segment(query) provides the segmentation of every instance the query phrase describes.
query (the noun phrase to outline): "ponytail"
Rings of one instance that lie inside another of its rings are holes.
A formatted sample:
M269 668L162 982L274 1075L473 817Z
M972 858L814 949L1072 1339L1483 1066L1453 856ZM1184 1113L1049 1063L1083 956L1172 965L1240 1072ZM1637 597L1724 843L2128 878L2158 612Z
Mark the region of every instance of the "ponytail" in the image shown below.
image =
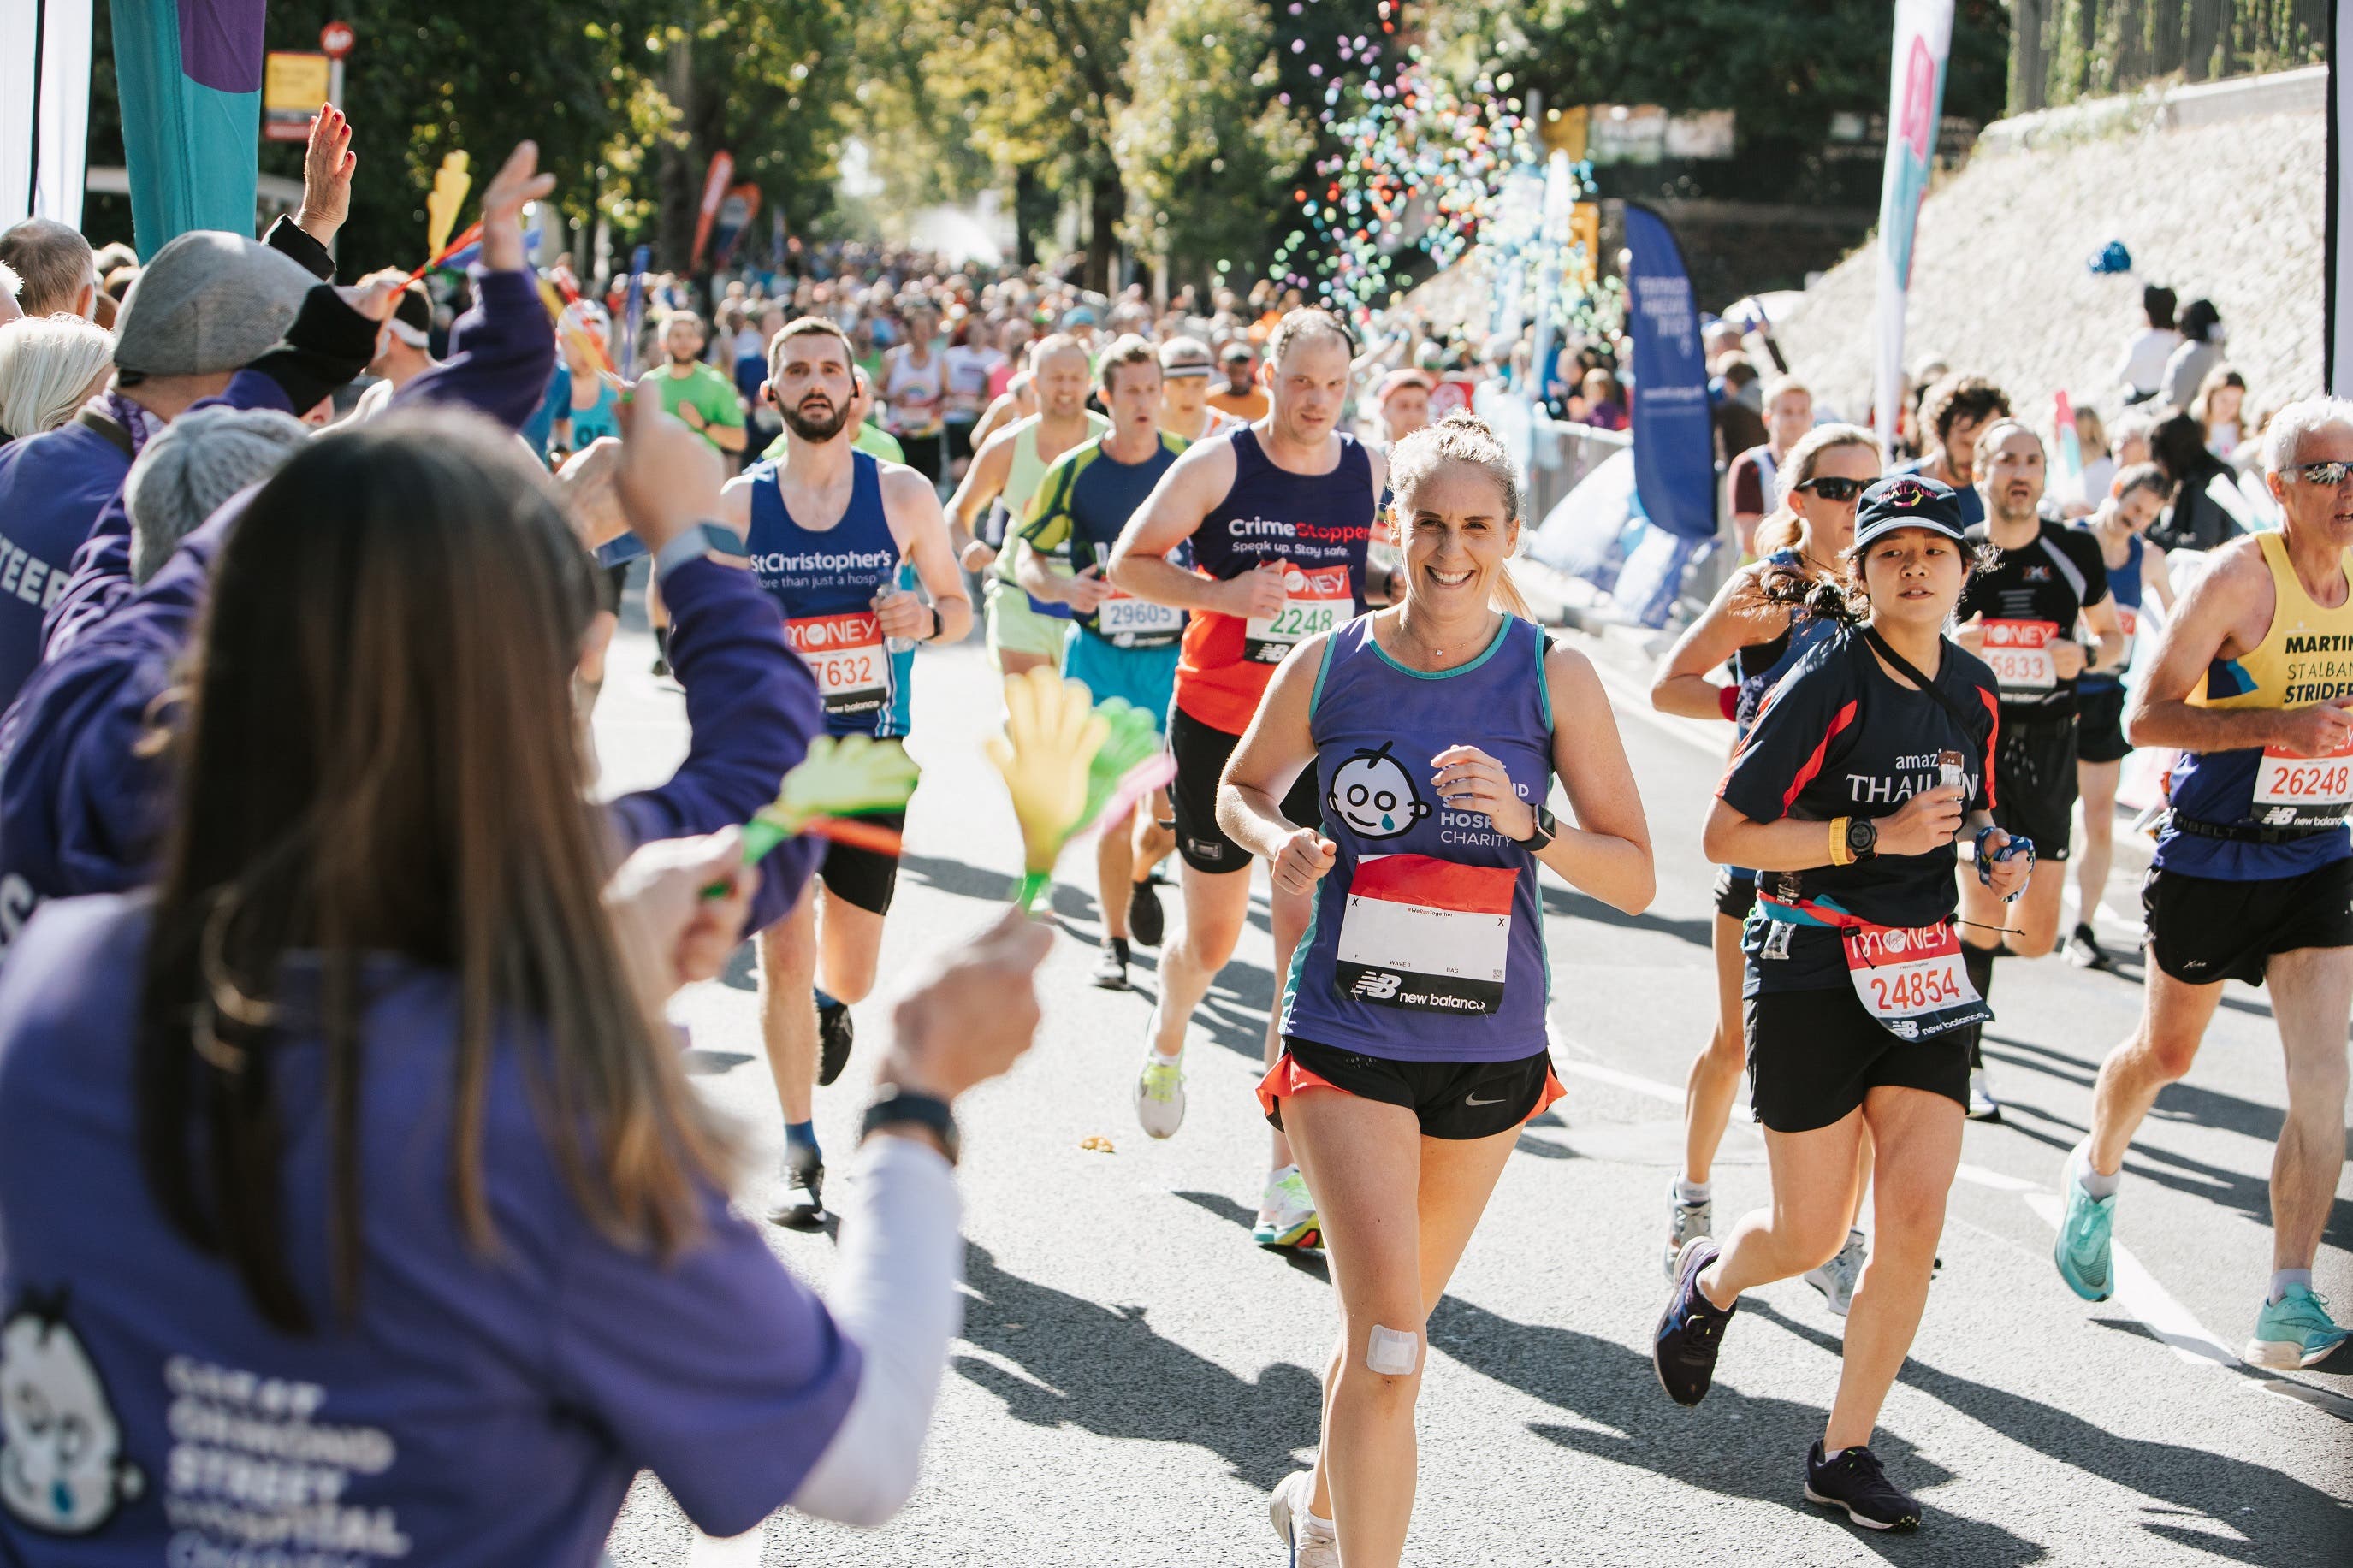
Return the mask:
M1852 630L1867 619L1871 609L1868 597L1848 574L1818 577L1803 565L1767 563L1757 579L1757 591L1765 602L1789 607L1794 612Z

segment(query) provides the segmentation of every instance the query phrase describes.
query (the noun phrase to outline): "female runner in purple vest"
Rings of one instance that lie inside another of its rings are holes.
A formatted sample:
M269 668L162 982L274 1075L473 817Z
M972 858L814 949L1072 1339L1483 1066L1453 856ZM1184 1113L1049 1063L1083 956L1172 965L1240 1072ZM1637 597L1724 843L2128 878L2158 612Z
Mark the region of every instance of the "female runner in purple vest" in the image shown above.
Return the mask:
M1639 913L1655 890L1646 822L1607 698L1590 665L1521 616L1504 569L1518 538L1523 500L1510 458L1483 422L1459 414L1404 438L1390 455L1395 515L1408 586L1402 603L1302 642L1278 669L1220 786L1219 824L1249 851L1270 861L1276 888L1316 900L1283 995L1284 1053L1259 1090L1270 1120L1287 1131L1321 1218L1344 1322L1326 1375L1323 1440L1316 1465L1277 1486L1270 1512L1298 1563L1386 1568L1400 1560L1417 1476L1413 1418L1429 1309L1440 1299L1525 1122L1561 1093L1546 1055L1547 990L1536 864L1621 910ZM1314 768L1324 831L1294 826L1280 807L1294 779ZM1544 805L1558 774L1577 826L1556 824Z

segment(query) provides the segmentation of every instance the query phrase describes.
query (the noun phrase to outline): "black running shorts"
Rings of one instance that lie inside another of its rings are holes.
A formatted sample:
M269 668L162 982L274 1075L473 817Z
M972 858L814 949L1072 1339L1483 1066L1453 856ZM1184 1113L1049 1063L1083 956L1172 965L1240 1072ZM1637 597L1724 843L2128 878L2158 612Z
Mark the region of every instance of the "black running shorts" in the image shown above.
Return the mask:
M880 916L887 914L893 899L900 858L878 850L835 842L828 842L817 873L829 896ZM860 819L895 831L903 830L904 813L892 813Z
M2298 949L2353 947L2353 858L2341 858L2300 875L2256 880L2228 880L2202 878L2158 868L2148 871L2141 888L2150 955L2159 969L2176 980L2198 985L2234 978L2260 986L2271 955Z
M629 562L615 565L596 567L596 594L598 611L617 615L622 602L630 568Z
M2078 796L2076 720L2073 714L2059 720L2018 718L2015 710L2005 709L2001 714L1995 767L1995 823L2011 835L2031 838L2038 861L2065 861L2070 856L2073 811Z
M1940 1094L1967 1108L1971 1028L1957 1028L1926 1040L1903 1041L1871 1016L1851 986L1759 993L1746 1003L1746 1039L1754 1113L1759 1124L1778 1132L1800 1132L1831 1125L1860 1107L1872 1087L1898 1085Z
M1756 901L1757 885L1755 872L1744 868L1720 866L1713 890L1715 907L1719 914L1745 922Z
M1482 1139L1520 1127L1564 1093L1552 1072L1547 1053L1541 1050L1521 1059L1495 1062L1447 1062L1400 1060L1361 1054L1285 1036L1285 1056L1262 1079L1259 1093L1268 1121L1280 1131L1282 1098L1317 1082L1359 1098L1397 1105L1416 1112L1422 1136L1454 1141Z
M1217 822L1218 790L1224 768L1241 737L1214 728L1171 706L1167 741L1177 768L1169 788L1178 849L1187 866L1207 873L1242 871L1250 867L1251 856L1221 830ZM1321 815L1315 767L1307 766L1281 802L1283 816L1299 827L1320 829Z
M2132 749L2124 733L2123 720L2126 694L2121 685L2090 689L2079 689L2077 750L2080 762L2100 763L2120 762Z

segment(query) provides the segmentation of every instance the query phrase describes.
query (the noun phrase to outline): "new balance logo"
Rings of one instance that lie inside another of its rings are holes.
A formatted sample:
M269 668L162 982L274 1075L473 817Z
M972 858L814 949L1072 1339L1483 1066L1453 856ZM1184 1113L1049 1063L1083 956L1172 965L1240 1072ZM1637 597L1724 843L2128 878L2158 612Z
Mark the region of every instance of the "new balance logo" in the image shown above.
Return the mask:
M1359 976L1351 989L1351 995L1376 1000L1388 1000L1395 996L1401 984L1399 975L1377 972L1369 972Z

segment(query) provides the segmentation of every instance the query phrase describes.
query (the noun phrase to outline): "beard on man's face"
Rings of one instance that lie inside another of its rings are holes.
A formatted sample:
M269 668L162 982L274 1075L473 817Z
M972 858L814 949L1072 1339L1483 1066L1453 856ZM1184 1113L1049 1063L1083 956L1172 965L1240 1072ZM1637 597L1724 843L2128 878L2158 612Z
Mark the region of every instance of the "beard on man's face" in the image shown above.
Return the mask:
M835 405L823 399L804 399L803 404L780 409L784 424L800 439L813 443L821 443L831 439L839 434L848 422L849 411L847 405Z

